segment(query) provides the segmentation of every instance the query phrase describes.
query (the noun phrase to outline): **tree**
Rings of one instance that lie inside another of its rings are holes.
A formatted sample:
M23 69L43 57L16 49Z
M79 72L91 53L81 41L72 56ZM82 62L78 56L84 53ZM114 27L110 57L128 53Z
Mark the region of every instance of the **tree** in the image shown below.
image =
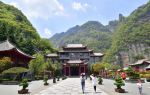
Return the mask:
M54 69L55 67L54 75L56 76L60 76L61 74L62 69L62 65L58 62L56 63L54 63Z
M118 75L116 79L115 80L114 86L115 84L117 87L117 89L123 89L120 87L125 85L122 78L120 78L122 77Z
M36 59L31 60L29 64L30 71L31 69L34 73L36 75L41 74L39 73L44 72L44 64L45 66L44 56L40 54L35 54Z
M0 58L0 73L3 71L8 69L11 68L12 65L11 64L12 62L10 58L8 57L2 57L4 58Z
M93 64L92 67L93 73L99 74L100 70L104 70L105 69L104 65L100 63L95 63L97 64Z

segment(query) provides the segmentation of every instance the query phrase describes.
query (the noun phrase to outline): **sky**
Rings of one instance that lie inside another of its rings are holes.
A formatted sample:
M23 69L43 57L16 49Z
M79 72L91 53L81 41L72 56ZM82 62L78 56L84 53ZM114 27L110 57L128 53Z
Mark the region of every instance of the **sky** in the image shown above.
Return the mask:
M109 21L118 19L118 17L120 13L124 15L125 16L129 16L132 11L133 11L140 6L147 3L149 1L147 0L0 0L3 2L12 5L16 7L23 12L28 19L36 29L42 38L48 38L52 37L55 33L59 33L67 31L70 28L76 25L81 25L86 22L89 21L98 21L105 25L107 25Z

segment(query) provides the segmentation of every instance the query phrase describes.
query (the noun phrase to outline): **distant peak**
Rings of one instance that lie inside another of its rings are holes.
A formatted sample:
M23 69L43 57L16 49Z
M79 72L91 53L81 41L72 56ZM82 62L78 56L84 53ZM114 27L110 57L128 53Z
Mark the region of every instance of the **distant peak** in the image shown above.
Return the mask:
M94 24L101 24L102 25L100 22L96 21L88 21L84 24L89 24L87 23Z

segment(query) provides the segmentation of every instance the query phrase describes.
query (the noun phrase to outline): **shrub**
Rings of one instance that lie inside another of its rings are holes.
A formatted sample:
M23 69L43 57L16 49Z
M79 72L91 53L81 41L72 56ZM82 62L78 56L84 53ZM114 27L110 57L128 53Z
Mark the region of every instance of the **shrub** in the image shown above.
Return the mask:
M133 72L132 71L131 76L128 77L132 80L136 79L134 80L139 79L140 79L140 74L135 72Z
M44 80L44 85L48 85L47 80L48 82L48 75L47 77L45 74L44 78L43 82Z
M62 79L63 80L67 79L67 76L63 76Z
M20 86L24 87L21 89L24 90L28 87L28 79L24 78L19 85Z
M57 81L59 81L60 77L61 76L57 76Z
M121 89L122 88L120 87L125 85L122 78L120 77L122 76L117 76L117 78L115 80L114 86L115 84L117 87L117 89Z
M11 64L12 62L10 58L8 57L2 57L4 58L0 58L0 73L3 71L8 69L11 68L12 65Z
M103 80L101 76L99 76L98 79L98 84L102 84Z
M24 73L30 71L28 69L21 67L14 67L12 68L11 68L2 72L3 75L6 76L8 76L6 77L13 80L17 80L16 79L20 73Z

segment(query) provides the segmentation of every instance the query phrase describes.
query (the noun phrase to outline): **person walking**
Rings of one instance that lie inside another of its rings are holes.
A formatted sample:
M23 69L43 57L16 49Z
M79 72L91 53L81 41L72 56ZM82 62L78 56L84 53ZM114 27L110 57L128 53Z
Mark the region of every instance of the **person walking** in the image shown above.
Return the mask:
M81 74L81 81L82 91L84 94L85 88L85 75L83 74Z
M137 84L139 91L140 95L142 95L142 84L140 79L139 79Z
M92 80L93 85L95 93L96 93L96 90L97 78L95 74L93 75L94 74L90 75L90 76Z

